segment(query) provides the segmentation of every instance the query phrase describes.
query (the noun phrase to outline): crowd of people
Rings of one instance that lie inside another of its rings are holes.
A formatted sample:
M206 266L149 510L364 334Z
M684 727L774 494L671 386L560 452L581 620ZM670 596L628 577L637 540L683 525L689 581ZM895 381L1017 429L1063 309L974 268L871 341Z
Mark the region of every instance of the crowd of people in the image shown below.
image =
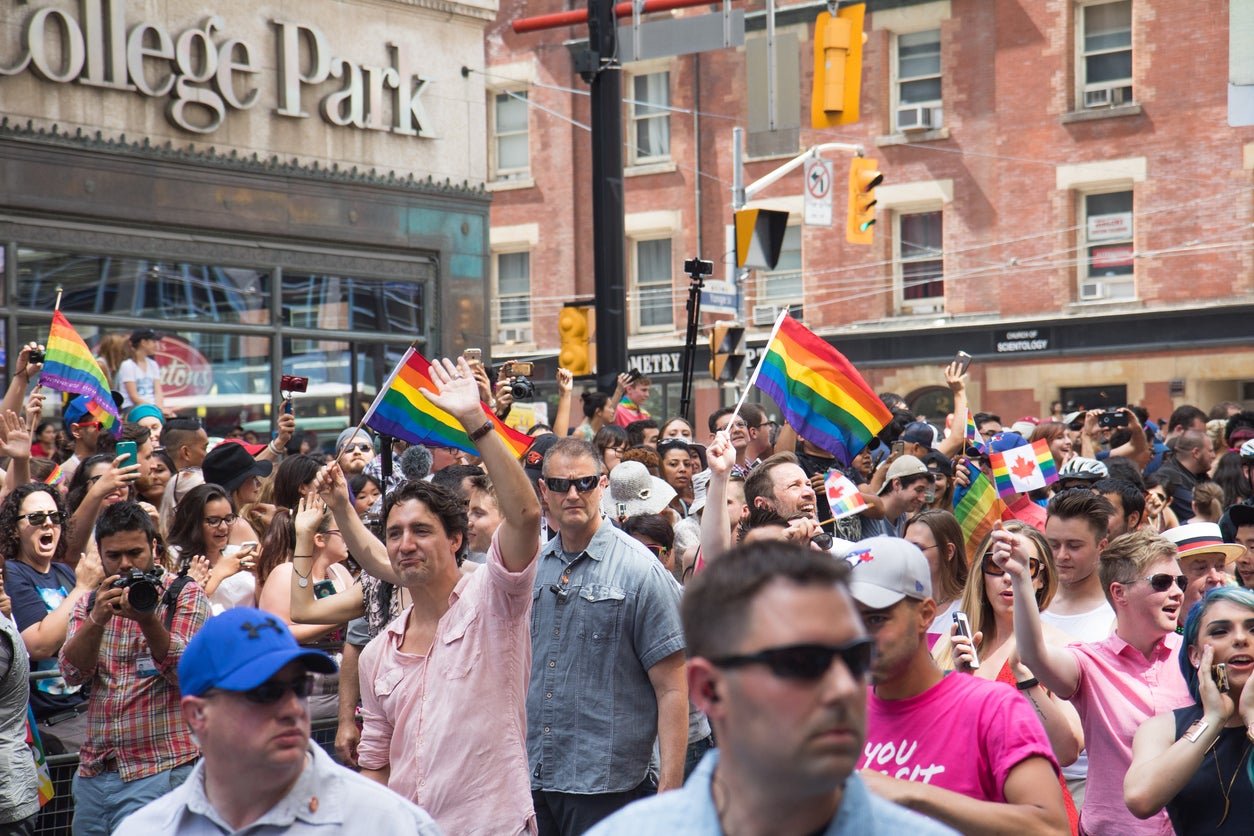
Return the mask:
M465 358L432 363L430 401L462 427L474 450L429 446L344 429L331 452L294 450L295 417L285 411L269 444L210 438L198 421L166 413L156 392L130 378L150 371L150 332L137 332L119 439L101 431L84 396L68 400L58 419L26 346L0 406L0 561L0 833L33 834L40 818L34 737L47 753L75 753L74 834L235 832L522 833L1139 834L1248 833L1254 805L1254 555L1254 415L1233 404L1178 408L1159 425L1141 407L1077 410L1009 424L967 402L965 371L945 368L955 413L934 424L884 392L893 421L848 462L813 444L757 403L717 409L700 422L649 415L650 379L623 373L612 393L586 392L575 406L571 375L559 372L559 410L520 459L485 414L509 415L511 386ZM983 539L969 543L954 510L992 455L1045 439L1059 479L1041 490L1006 497L1003 517ZM825 489L834 473L853 483L862 502L838 514ZM334 759L308 738L313 720L336 721ZM964 434L969 411L985 447Z

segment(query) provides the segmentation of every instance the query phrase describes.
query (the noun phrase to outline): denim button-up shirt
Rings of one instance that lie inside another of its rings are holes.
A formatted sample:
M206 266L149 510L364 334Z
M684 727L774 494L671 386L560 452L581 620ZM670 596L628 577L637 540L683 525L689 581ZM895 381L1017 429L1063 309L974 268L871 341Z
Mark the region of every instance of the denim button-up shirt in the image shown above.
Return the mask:
M679 590L662 565L643 545L603 520L584 552L572 558L562 551L560 534L541 548L531 615L532 659L527 704L527 747L533 789L585 794L620 792L637 787L646 777L657 732L658 702L647 672L656 663L685 647L679 613Z

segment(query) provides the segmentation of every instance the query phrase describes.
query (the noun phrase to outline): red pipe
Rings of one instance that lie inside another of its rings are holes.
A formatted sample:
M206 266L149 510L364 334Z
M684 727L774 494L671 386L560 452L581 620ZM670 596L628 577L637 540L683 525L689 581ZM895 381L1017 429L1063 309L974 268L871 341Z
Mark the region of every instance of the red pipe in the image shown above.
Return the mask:
M588 19L587 9L564 12L519 19L513 22L512 27L516 33L525 33L586 23ZM642 14L711 4L711 0L645 0L642 9ZM631 17L633 4L629 2L622 2L615 5L614 9L616 18Z

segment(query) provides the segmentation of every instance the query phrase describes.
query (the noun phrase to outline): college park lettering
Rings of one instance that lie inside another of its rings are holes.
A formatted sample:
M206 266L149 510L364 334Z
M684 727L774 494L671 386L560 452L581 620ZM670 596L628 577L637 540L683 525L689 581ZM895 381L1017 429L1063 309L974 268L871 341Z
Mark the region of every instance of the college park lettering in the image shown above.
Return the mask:
M63 9L47 7L34 11L21 29L20 53L15 59L0 54L0 76L15 76L28 70L53 83L69 83L135 93L151 98L168 98L165 115L172 124L191 132L208 135L220 127L231 110L248 110L258 103L261 66L255 59L258 50L244 38L225 38L225 20L219 15L210 16L199 26L174 34L159 22L142 21L126 29L126 0L81 0L78 17ZM317 109L324 120L333 125L422 137L434 134L421 97L430 81L419 76L398 43L387 42L390 66L370 66L334 56L326 37L317 27L273 18L277 72L275 114L295 118L309 118L302 104L303 92L333 79L339 82L338 89L322 96Z

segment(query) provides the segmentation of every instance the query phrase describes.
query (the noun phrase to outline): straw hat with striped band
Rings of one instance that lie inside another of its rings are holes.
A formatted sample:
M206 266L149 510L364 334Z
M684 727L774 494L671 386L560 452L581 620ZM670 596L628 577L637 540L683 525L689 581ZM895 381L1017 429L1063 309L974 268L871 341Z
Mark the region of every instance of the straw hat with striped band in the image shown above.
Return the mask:
M1200 522L1183 525L1164 531L1163 536L1175 543L1179 551L1179 560L1209 554L1224 554L1226 563L1233 563L1246 552L1245 547L1239 544L1225 543L1218 524L1209 522Z

